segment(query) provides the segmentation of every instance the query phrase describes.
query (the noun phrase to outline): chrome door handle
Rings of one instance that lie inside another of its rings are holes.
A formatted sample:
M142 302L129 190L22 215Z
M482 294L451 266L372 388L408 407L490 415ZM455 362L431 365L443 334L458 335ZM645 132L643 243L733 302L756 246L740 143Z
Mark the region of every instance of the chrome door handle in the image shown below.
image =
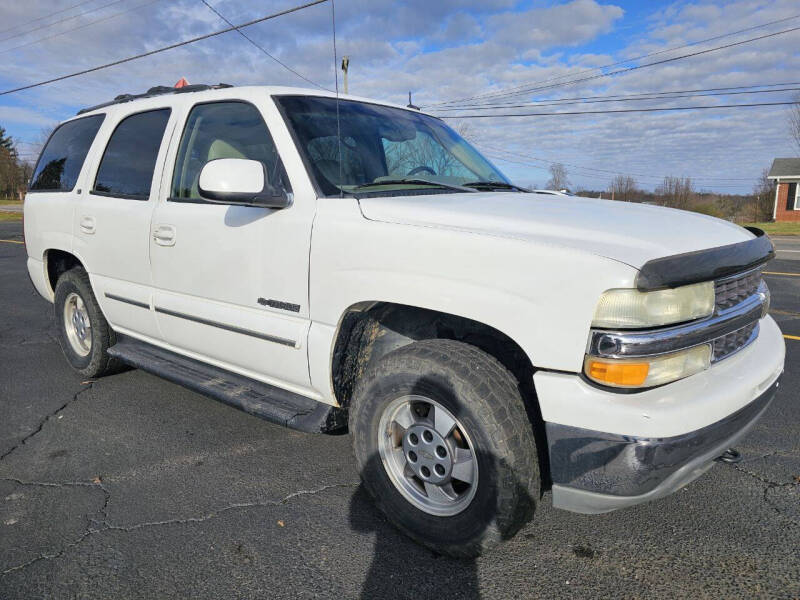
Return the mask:
M79 224L81 231L87 234L94 234L96 227L96 222L94 217L88 216L82 216Z
M168 225L157 225L154 230L153 237L156 243L163 246L172 246L175 244L176 230L174 226Z

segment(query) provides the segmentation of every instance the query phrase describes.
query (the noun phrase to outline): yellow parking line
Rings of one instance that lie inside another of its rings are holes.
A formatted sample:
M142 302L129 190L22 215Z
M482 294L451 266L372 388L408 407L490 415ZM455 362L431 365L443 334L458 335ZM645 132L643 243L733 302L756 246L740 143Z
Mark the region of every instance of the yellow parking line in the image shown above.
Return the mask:
M0 243L22 244L24 244L24 242L15 240L8 240L0 239Z
M796 336L785 334L782 336L787 339L800 341L800 336Z
M796 273L776 272L770 272L764 271L763 274L768 275L789 276L793 276L800 277L800 273Z

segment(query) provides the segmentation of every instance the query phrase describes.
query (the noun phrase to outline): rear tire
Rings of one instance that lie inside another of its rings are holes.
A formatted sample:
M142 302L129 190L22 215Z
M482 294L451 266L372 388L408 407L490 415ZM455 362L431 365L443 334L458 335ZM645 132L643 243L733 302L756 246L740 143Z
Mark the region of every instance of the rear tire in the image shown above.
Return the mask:
M407 345L384 356L367 370L358 382L350 410L350 430L363 484L390 521L414 540L439 553L459 557L474 557L513 535L533 516L541 487L535 440L515 378L493 357L468 344L450 340L426 340ZM473 465L465 467L462 457L471 457Z
M55 318L58 331L58 339L64 354L70 364L78 373L87 378L95 378L119 370L121 365L118 361L107 354L108 348L116 343L116 336L103 315L93 293L88 275L82 267L76 267L60 275L56 285L54 304Z

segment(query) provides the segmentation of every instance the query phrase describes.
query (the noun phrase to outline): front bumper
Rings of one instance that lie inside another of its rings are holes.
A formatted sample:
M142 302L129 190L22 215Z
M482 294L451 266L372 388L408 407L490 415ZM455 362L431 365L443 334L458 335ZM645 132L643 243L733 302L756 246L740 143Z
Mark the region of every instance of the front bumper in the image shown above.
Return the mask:
M553 483L553 503L555 507L581 513L602 513L663 497L680 489L710 469L715 459L743 438L767 409L779 385L776 380L768 389L748 405L721 421L686 434L665 438L642 438L609 434L553 423L546 424Z
M584 513L600 513L662 497L684 486L710 468L714 459L739 441L765 411L774 394L784 364L785 346L780 330L770 316L760 320L760 333L753 343L703 372L667 385L634 393L617 393L593 386L577 375L540 371L533 378L547 432L553 488L553 502L556 507Z

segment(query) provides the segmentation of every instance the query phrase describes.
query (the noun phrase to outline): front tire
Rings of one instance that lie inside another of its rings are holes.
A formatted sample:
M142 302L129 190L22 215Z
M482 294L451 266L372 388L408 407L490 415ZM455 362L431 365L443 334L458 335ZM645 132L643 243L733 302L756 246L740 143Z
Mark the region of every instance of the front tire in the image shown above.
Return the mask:
M119 369L119 362L108 355L107 351L116 341L115 334L104 317L93 293L88 275L82 267L76 267L61 275L56 284L54 306L59 342L66 359L76 371L86 378L95 378Z
M363 484L390 521L411 538L439 553L460 557L473 557L513 535L532 517L539 496L540 480L535 440L515 378L493 357L471 345L451 340L426 340L407 345L384 356L359 379L350 410L350 429Z

